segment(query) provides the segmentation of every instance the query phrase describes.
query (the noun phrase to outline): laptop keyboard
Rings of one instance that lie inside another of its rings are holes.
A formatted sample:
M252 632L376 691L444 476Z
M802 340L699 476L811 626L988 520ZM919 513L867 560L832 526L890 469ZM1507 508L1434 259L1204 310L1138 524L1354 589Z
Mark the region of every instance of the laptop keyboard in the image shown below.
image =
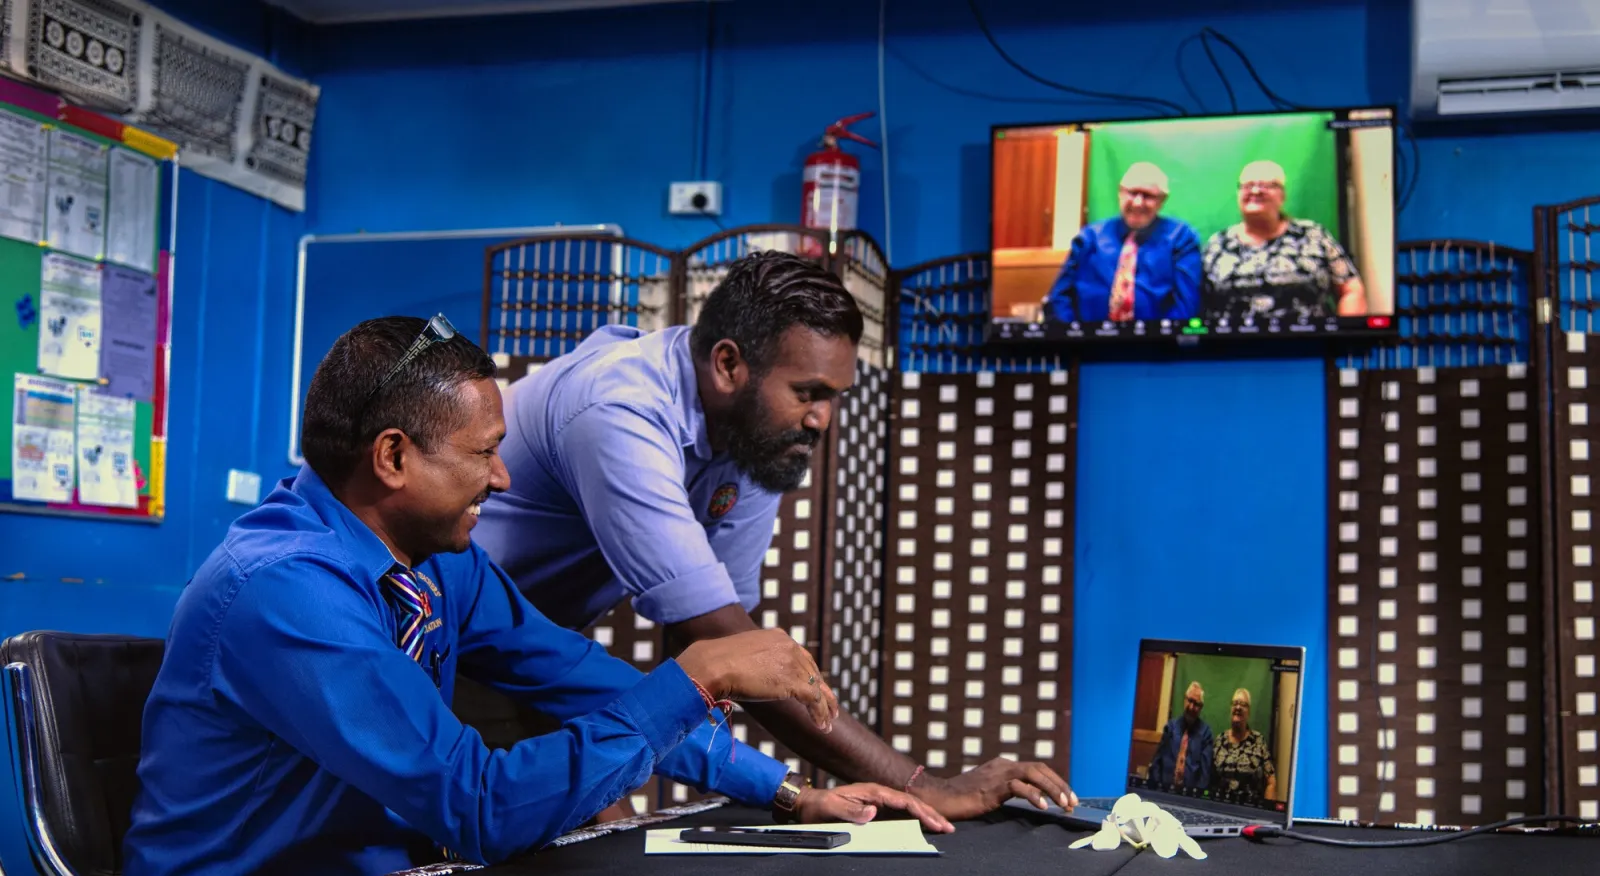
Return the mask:
M1188 825L1233 825L1242 823L1243 819L1231 816L1226 816L1199 810L1179 807L1164 807L1181 823ZM1116 803L1116 798L1090 798L1079 801L1081 807L1110 811Z

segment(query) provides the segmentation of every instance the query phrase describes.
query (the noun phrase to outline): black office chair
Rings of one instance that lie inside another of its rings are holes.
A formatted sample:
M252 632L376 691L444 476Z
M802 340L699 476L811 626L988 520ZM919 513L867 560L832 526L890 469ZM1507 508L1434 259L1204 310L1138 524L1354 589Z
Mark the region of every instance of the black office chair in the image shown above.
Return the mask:
M143 710L162 660L164 644L161 639L39 631L13 636L0 645L0 661L12 689L28 827L35 848L36 866L50 876L116 876L122 872L122 846L136 793Z

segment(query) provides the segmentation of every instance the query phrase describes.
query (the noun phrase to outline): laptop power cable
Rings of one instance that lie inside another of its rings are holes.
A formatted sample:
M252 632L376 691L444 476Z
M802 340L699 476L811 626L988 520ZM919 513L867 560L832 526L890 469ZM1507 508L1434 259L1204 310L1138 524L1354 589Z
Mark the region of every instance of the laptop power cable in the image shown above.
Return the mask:
M1558 829L1563 833L1573 832L1589 834L1600 831L1600 824L1593 820L1564 815L1534 815L1505 820L1465 829L1448 827L1404 828L1399 829L1427 830L1430 835L1396 840L1373 841L1344 839L1302 832L1270 825L1252 825L1243 829L1242 836L1252 841L1261 842L1270 838L1281 838L1322 845L1357 848L1388 848L1433 845L1462 839L1470 836L1501 831L1521 825L1532 824L1569 824L1577 828Z

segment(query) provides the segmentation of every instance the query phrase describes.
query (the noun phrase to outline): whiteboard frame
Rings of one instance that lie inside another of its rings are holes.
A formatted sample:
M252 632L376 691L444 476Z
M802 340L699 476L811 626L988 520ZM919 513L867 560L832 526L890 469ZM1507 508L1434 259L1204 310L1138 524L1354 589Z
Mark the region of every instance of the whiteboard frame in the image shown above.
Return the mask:
M289 421L287 441L287 457L289 464L298 468L306 463L298 445L302 412L300 388L303 375L302 360L308 248L314 244L326 244L435 240L473 238L506 238L551 236L561 234L584 233L604 234L621 239L624 235L619 223L584 225L563 225L368 233L306 234L299 239L298 248L289 401Z

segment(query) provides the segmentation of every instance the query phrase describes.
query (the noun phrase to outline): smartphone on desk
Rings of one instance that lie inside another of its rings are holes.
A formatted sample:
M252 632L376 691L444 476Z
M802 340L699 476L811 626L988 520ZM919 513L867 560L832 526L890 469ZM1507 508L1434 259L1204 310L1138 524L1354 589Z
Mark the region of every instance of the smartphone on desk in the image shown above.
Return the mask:
M703 827L684 829L680 835L680 841L721 845L737 845L795 849L822 850L837 848L849 843L850 835L844 832L782 829L772 828Z

